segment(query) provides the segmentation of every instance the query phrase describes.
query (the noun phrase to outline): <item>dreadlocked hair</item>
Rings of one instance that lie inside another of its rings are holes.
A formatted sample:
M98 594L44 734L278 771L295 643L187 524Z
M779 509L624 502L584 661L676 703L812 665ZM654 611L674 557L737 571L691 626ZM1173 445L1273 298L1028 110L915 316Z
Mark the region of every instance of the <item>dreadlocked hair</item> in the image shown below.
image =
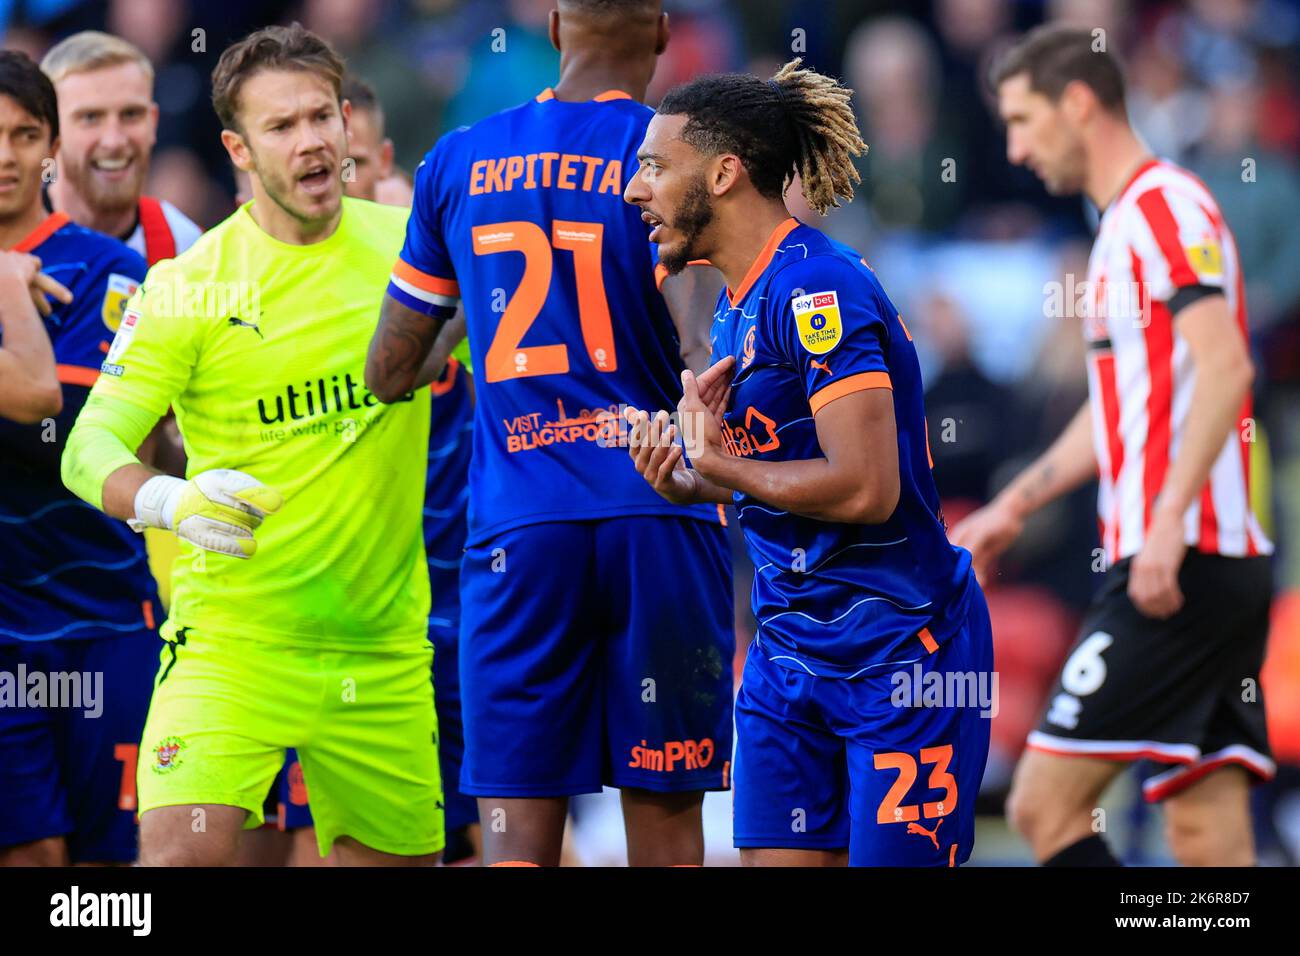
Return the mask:
M840 205L839 199L850 201L860 177L852 159L866 152L850 103L852 91L833 78L801 67L802 60L797 58L785 64L768 82L748 74L718 74L704 76L668 92L657 109L659 114L688 116L681 133L682 139L705 154L733 153L741 159L758 193L769 198L783 198L795 173L799 174L803 196L820 215Z

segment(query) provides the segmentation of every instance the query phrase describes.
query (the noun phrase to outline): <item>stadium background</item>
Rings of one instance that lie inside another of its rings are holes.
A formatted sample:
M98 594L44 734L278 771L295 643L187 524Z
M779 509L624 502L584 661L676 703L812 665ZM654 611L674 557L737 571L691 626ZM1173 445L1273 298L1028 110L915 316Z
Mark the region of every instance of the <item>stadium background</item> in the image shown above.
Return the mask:
M1255 794L1260 861L1279 866L1300 860L1300 386L1300 0L1190 0L1183 2L953 0L907 3L861 0L665 0L673 36L648 95L653 105L667 88L703 72L740 69L768 76L793 54L852 85L868 152L856 201L823 220L790 195L796 215L864 251L906 316L922 357L936 475L950 525L988 498L1061 429L1085 398L1083 343L1073 311L1050 306L1083 278L1094 213L1081 199L1050 199L1032 174L1007 165L1004 140L981 79L990 58L1017 32L1049 18L1100 29L1128 64L1130 114L1153 151L1188 166L1211 186L1236 236L1245 266L1256 381L1255 508L1278 546L1277 597L1264 685L1279 776ZM162 122L147 193L169 200L206 229L234 210L234 184L209 100L208 76L224 45L259 26L296 19L330 40L380 95L399 166L409 172L441 133L522 101L554 81L559 59L545 36L549 0L0 0L2 43L39 58L53 42L81 28L105 29L136 43L155 63ZM1099 575L1093 489L1088 487L1039 514L988 589L1001 682L975 864L1028 864L1027 848L1000 820L1009 774ZM1107 799L1107 830L1129 863L1168 863L1156 816L1144 807L1128 774ZM623 850L616 804L608 795L578 801L572 850L585 863L617 862ZM709 862L731 862L729 796L713 794L706 805ZM737 536L736 627L741 647L751 638L747 565Z

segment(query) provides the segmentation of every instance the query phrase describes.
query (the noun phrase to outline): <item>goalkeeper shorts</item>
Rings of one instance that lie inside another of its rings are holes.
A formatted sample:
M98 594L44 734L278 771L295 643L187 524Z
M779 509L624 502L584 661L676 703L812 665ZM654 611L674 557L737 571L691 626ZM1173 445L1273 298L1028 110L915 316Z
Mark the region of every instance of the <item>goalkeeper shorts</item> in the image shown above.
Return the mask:
M407 650L366 653L255 641L188 627L166 627L167 634L140 749L137 773L140 814L162 806L213 804L241 807L247 811L246 829L262 825L265 798L290 746L296 747L311 800L320 854L326 857L336 839L345 835L374 850L406 856L432 854L444 846L443 799L436 742L437 727L431 678L432 646L423 642Z

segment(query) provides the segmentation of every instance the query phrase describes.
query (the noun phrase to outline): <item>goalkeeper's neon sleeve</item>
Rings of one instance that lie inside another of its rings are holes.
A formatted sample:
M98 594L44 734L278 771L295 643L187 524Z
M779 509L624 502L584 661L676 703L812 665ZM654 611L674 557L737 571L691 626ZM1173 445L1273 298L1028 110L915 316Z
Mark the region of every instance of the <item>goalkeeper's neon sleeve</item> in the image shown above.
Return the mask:
M92 391L76 421L67 441L61 460L61 475L64 485L80 498L99 509L103 509L103 488L108 477L119 468L140 461L135 453L158 421L158 415L123 400L108 397Z

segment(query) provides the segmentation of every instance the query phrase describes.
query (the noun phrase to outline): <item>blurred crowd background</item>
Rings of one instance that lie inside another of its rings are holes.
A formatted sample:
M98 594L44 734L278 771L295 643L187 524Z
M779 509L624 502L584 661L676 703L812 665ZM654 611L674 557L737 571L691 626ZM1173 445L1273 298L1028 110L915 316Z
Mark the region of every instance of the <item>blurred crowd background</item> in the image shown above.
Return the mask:
M1257 363L1255 507L1278 547L1276 608L1264 685L1280 778L1256 793L1262 862L1300 863L1300 227L1300 0L1049 0L1040 3L1005 0L665 0L673 35L648 96L652 106L667 88L703 72L744 70L767 76L794 54L852 86L869 154L861 160L862 183L856 200L823 220L790 195L795 215L862 249L905 316L922 356L936 475L950 525L988 498L1059 432L1086 397L1082 335L1074 313L1050 309L1052 283L1066 291L1083 279L1096 211L1080 198L1051 199L1032 175L1006 163L1004 138L984 81L989 62L1015 34L1047 19L1096 28L1128 64L1130 114L1154 152L1191 168L1214 192L1238 241L1245 269L1253 354ZM555 81L559 59L545 35L549 0L0 0L4 45L39 57L53 42L75 30L94 27L119 34L143 49L155 63L162 124L148 192L171 201L206 228L233 211L235 186L209 101L209 74L225 44L259 26L296 19L330 40L380 96L399 166L411 171L441 133L527 99ZM1016 759L1099 576L1094 488L1087 488L1041 513L988 588L1001 684L993 750L981 800L995 821ZM1119 843L1131 863L1161 860L1160 838L1139 800L1126 790L1117 799ZM737 630L743 646L750 638L747 565L737 547ZM976 856L986 862L1021 861L1025 851L993 834Z

